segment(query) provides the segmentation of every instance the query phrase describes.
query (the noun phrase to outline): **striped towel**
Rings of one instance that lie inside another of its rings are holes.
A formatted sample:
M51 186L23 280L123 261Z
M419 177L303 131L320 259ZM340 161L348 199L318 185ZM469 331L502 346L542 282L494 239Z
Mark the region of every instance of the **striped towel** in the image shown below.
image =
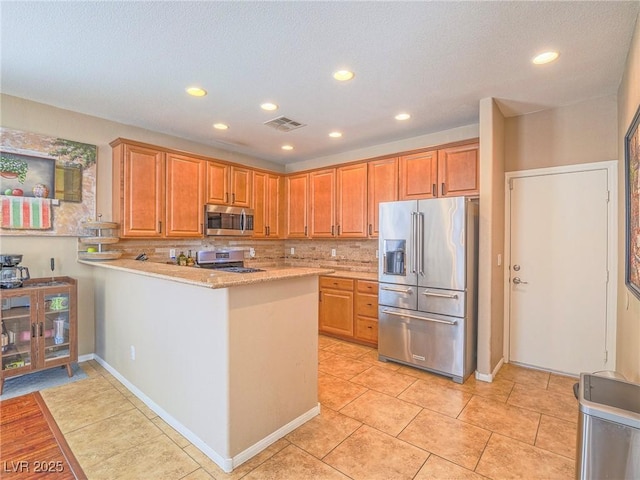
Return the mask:
M8 196L2 195L0 205L1 228L24 229L48 229L52 228L51 199L47 198Z

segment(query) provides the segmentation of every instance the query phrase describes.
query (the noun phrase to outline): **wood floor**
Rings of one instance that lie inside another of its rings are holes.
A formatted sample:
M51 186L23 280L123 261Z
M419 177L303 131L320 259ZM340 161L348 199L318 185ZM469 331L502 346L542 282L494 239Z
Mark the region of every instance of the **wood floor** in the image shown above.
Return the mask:
M87 478L70 449L39 393L36 392L0 402L0 477L10 479L51 479L62 480Z

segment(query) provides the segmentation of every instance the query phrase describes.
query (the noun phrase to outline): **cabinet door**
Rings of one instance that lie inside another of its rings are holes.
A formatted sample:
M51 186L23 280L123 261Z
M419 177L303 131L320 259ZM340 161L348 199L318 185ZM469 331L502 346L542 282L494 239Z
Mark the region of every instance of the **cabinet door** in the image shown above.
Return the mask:
M392 158L374 161L368 163L368 236L376 238L379 234L379 203L398 200L398 158Z
M287 208L286 225L286 234L287 238L306 238L308 234L307 226L308 204L309 178L309 174L300 174L296 175L287 176L285 181L286 187Z
M337 236L345 238L365 238L367 235L367 163L363 163L342 167L336 168L336 232Z
M444 149L438 151L438 164L439 196L445 196L475 195L479 194L479 164L478 160L479 144L474 144L466 145Z
M266 192L267 202L267 235L271 238L278 238L281 236L282 228L282 212L281 214L282 202L281 200L282 196L282 177L275 175L267 175L267 188Z
M268 198L267 196L268 174L255 171L253 177L253 198L254 220L254 228L253 237L258 238L267 237L268 211Z
M230 168L231 196L230 203L235 206L244 207L250 207L251 203L251 182L252 170L233 166Z
M121 237L162 237L164 212L164 153L156 150L132 145L124 145L122 203L123 209L121 215L122 220L121 231Z
M353 291L349 291L328 289L322 289L320 296L319 321L319 330L322 332L331 333L346 336L353 336L354 331L353 326L353 302L354 296Z
M205 161L177 154L167 154L166 165L166 226L165 237L201 237L203 234Z
M399 157L399 199L404 200L430 198L437 196L437 186L438 162L437 150Z
M49 290L43 293L39 300L44 307L42 317L38 319L37 328L39 357L38 368L47 368L58 365L66 364L77 359L76 323L76 305L75 286Z
M310 181L310 236L313 238L321 238L334 237L336 234L335 215L335 185L336 169L327 169L325 170L311 172L309 175Z
M225 204L230 202L228 189L229 183L229 167L228 165L215 162L207 162L206 173L207 180L206 193L206 203L211 204Z
M34 367L37 361L36 345L37 337L37 329L36 308L36 298L28 294L16 294L19 292L9 292L3 291L0 295L2 302L1 318L3 330L6 334L2 336L2 362L1 366L2 372L2 378L28 372Z

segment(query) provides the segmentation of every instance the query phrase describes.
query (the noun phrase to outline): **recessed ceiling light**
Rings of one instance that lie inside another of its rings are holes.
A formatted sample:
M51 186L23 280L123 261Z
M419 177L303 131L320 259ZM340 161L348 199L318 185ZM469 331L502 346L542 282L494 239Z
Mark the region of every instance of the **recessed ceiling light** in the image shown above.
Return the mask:
M266 111L273 111L278 109L278 105L270 102L266 102L262 104L261 103L261 108Z
M216 123L212 126L216 129L221 130L226 130L230 127L229 126L223 123Z
M352 71L346 70L340 70L335 72L334 72L333 76L336 80L341 81L346 81L350 80L354 77L354 73Z
M334 132L329 133L329 136L333 138L338 138L342 137L342 133L337 131L332 131Z
M559 57L559 53L556 51L549 51L538 54L532 60L533 64L540 65L549 63L555 60Z
M199 87L188 87L187 89L186 87L186 92L190 95L197 97L207 96L207 91Z
M400 113L395 116L395 119L400 121L407 120L412 117L411 116L411 115L407 113Z
M284 150L288 151L293 150L294 147L290 145L284 145L280 148L283 150Z

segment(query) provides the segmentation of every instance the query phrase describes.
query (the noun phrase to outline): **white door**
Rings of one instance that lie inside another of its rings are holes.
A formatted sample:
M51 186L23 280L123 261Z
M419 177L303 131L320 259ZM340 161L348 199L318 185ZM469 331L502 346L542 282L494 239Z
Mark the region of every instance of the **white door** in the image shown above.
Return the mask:
M608 214L608 173L606 169L528 176L510 179L510 220L509 348L509 361L570 374L576 374L607 369L607 351Z

